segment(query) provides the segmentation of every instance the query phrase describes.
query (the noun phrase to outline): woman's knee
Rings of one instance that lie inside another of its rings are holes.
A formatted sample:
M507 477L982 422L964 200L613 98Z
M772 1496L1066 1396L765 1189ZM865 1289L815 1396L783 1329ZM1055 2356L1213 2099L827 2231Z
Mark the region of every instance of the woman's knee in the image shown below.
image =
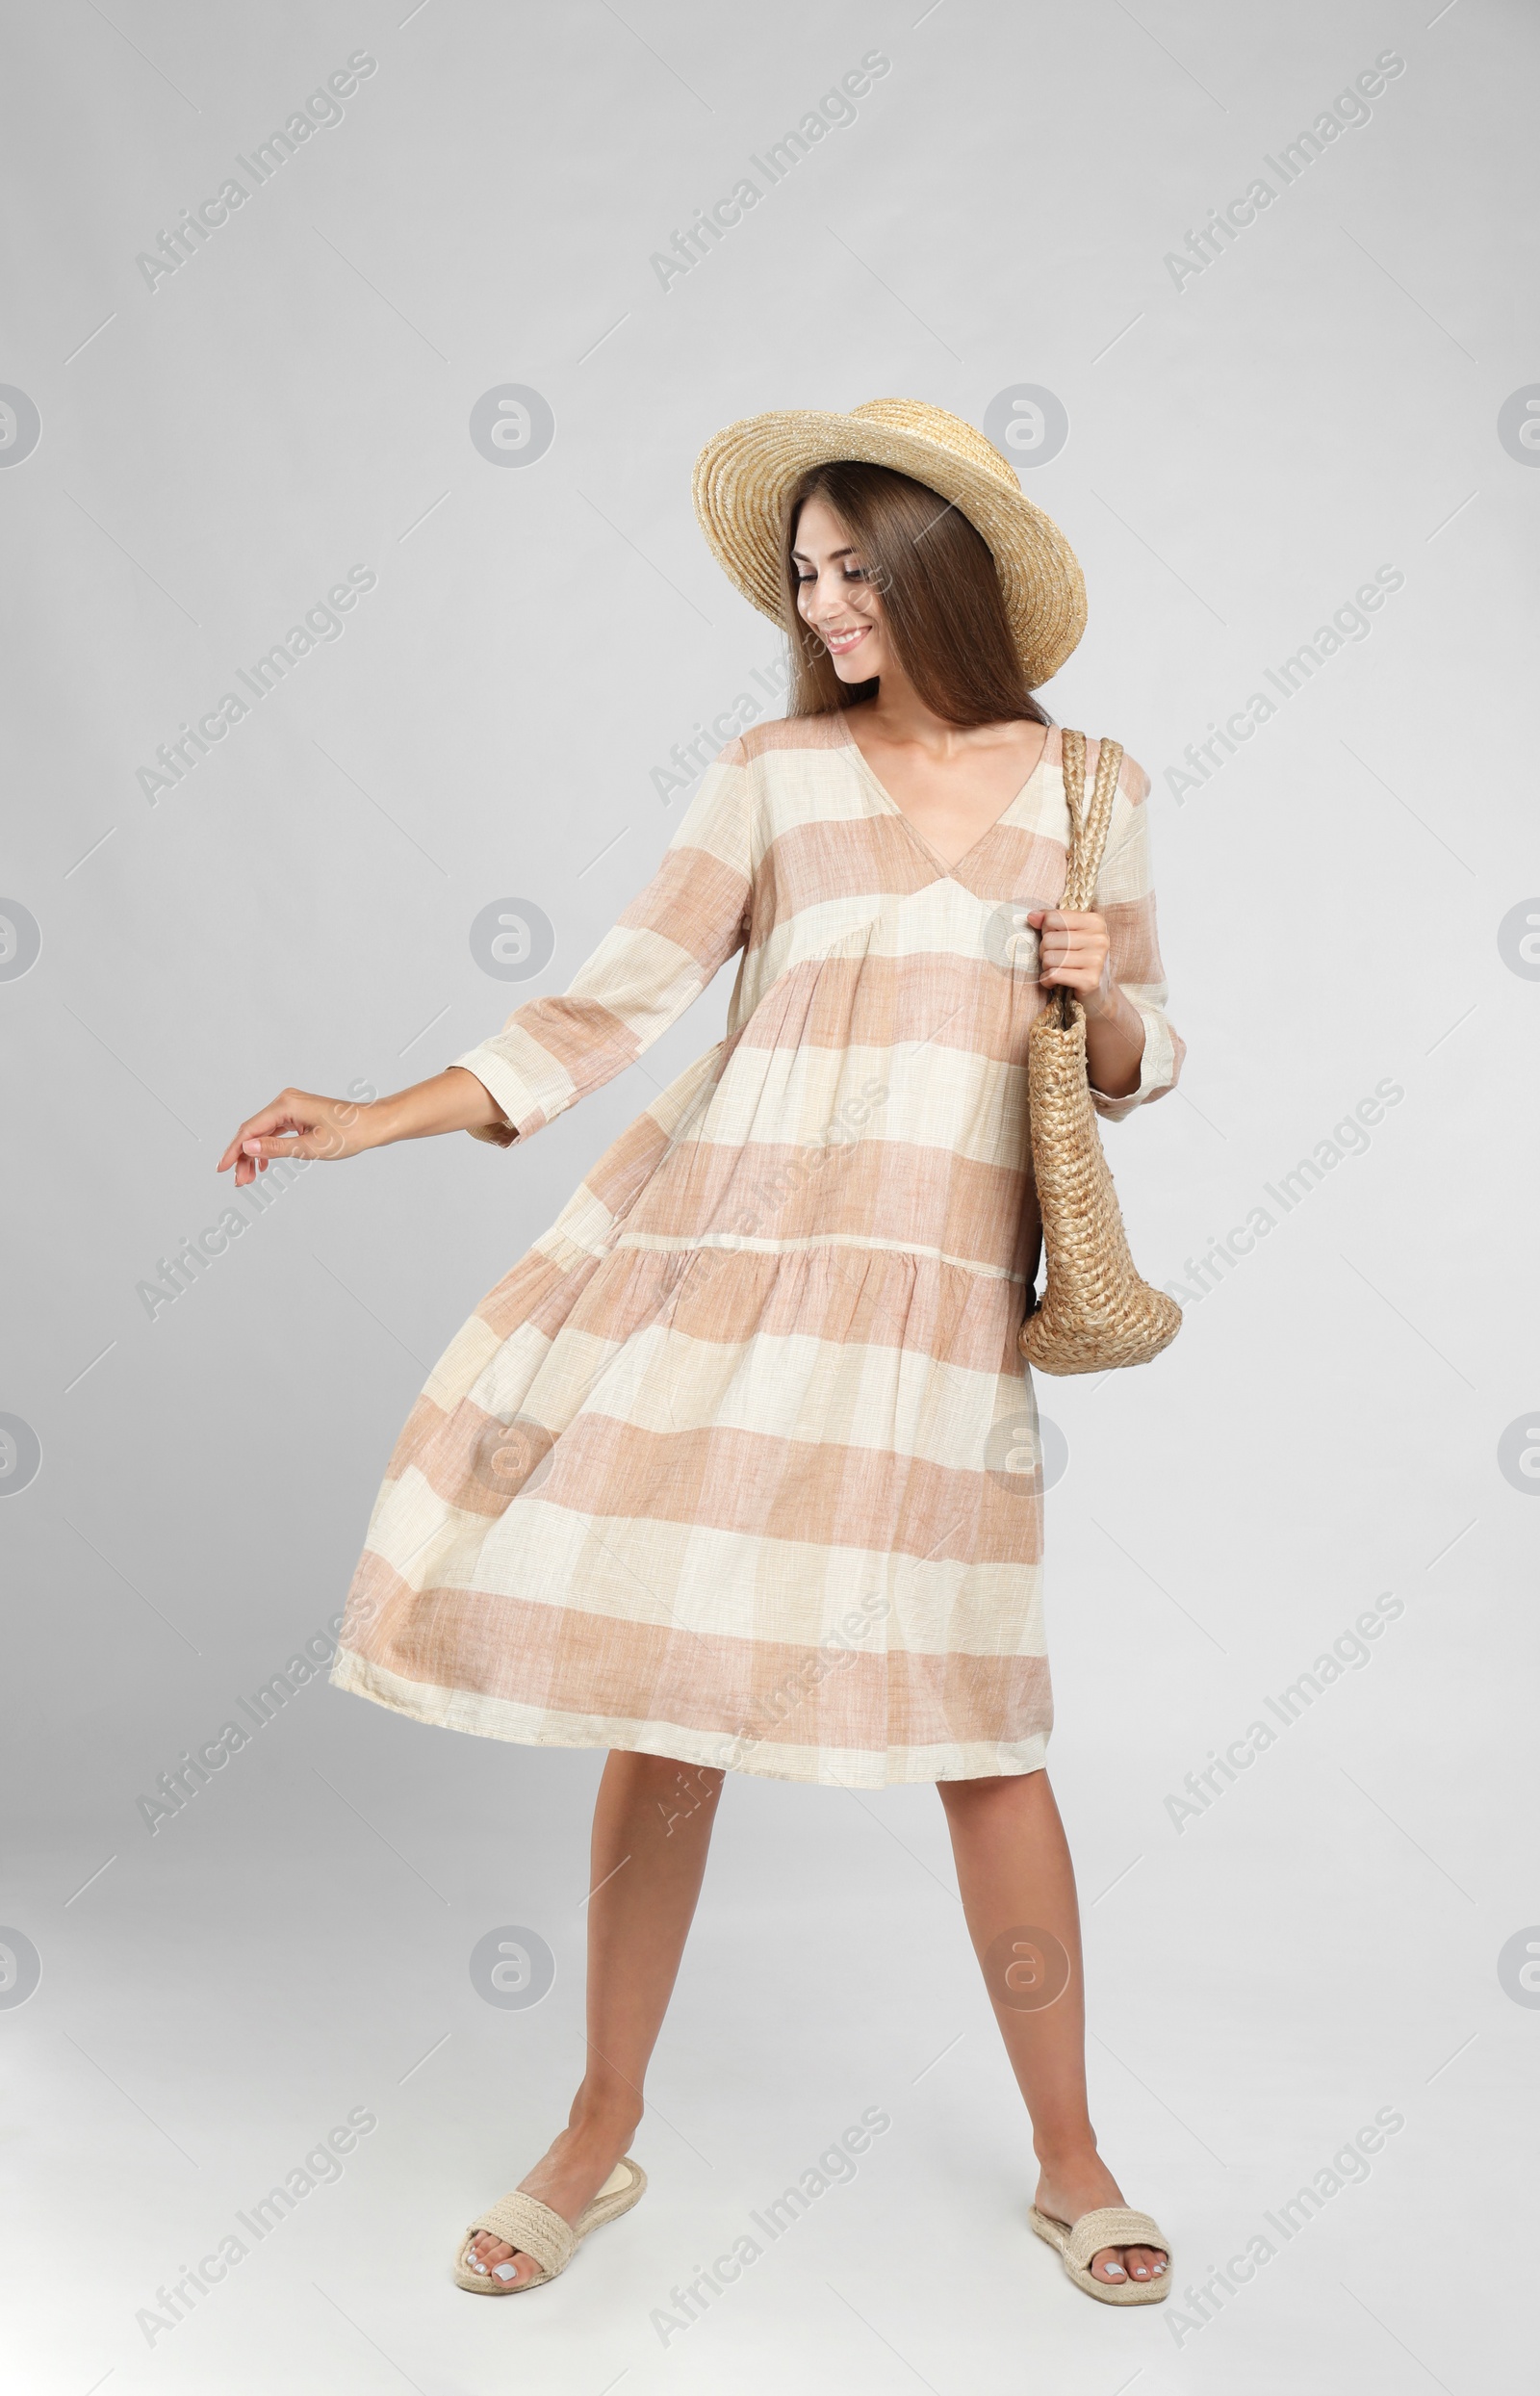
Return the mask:
M1014 1774L1001 1774L937 1781L937 1792L948 1813L974 1811L985 1808L1041 1804L1050 1794L1046 1770L1040 1766L1032 1771Z
M632 1750L610 1750L609 1768L650 1793L685 1791L713 1796L718 1793L726 1774L723 1768L689 1764L678 1758Z

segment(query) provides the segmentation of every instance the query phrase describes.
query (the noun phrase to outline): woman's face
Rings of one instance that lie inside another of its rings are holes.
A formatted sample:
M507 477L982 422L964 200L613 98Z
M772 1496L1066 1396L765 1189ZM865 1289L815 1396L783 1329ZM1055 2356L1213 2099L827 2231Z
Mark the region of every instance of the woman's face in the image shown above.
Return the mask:
M797 577L797 605L803 618L824 643L841 681L858 684L882 674L890 661L882 602L870 568L827 502L816 496L803 503L794 532L792 557Z

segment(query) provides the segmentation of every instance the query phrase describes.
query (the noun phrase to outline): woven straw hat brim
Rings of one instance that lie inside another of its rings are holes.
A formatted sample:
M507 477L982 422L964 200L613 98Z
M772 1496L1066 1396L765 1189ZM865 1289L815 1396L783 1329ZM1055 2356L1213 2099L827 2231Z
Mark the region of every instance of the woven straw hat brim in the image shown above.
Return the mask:
M880 399L846 413L812 410L770 411L728 425L706 445L694 465L693 497L698 519L718 563L755 606L785 629L788 606L781 547L781 514L787 490L810 466L851 460L885 466L925 484L961 509L981 534L992 554L1008 617L1028 683L1036 688L1058 671L1079 642L1087 618L1084 579L1075 554L1057 525L1022 494L1014 467L975 426L942 409L919 401Z

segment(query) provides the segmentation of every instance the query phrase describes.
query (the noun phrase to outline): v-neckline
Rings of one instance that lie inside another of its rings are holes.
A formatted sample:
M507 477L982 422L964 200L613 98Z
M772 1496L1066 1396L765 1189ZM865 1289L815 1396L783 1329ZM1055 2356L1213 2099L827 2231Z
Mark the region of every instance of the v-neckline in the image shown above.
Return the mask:
M1001 828L1022 801L1044 767L1053 736L1053 727L1048 727L1043 747L1033 769L1003 811L966 850L950 863L940 858L905 811L892 796L860 747L847 720L842 723L847 746L853 754L858 771L864 775L876 795L892 813L897 815L918 847L946 878L955 878L995 831Z

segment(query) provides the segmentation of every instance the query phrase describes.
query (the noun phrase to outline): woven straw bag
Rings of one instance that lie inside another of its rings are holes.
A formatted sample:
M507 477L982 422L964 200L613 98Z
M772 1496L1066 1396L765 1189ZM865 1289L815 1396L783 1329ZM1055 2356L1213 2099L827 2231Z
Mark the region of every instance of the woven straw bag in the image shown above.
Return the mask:
M1182 1324L1181 1310L1171 1298L1143 1282L1133 1264L1089 1090L1085 1009L1075 993L1060 989L1051 995L1029 1030L1028 1066L1031 1154L1042 1223L1047 1283L1018 1331L1018 1348L1034 1368L1056 1376L1098 1371L1148 1361L1170 1343ZM1100 742L1094 786L1088 805L1085 795L1085 734L1065 729L1062 734L1065 785L1072 833L1061 908L1085 912L1091 905L1111 818L1123 752L1115 741Z

